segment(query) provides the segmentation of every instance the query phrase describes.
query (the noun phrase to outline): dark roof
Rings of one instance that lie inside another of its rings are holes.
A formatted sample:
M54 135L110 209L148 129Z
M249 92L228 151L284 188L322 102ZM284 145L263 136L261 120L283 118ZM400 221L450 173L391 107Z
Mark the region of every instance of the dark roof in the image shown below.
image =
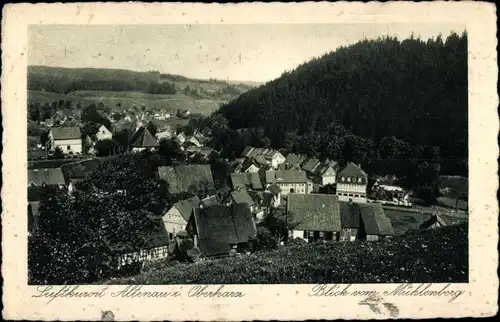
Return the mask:
M95 158L93 159L83 160L81 161L69 163L62 165L61 167L64 177L66 184L69 184L73 180L80 180L84 178L92 171L98 167L104 160Z
M285 163L290 167L300 168L301 164L306 160L306 156L297 154L289 153L286 158Z
M236 190L231 192L231 196L234 203L239 204L245 203L251 206L255 204L254 200L252 198L247 191L248 190L242 189L238 190Z
M365 204L358 204L360 211L361 217L365 231L367 235L378 235L383 236L390 235L394 235L394 232L391 221L385 214L383 210L382 205L377 203L369 203Z
M214 182L210 165L180 165L173 167L162 166L158 168L159 178L168 182L169 188L169 192L173 194L183 192L189 192L195 194L199 193L201 191L211 191L215 190Z
M253 173L231 173L231 181L233 189L246 189L247 187L251 187L252 189L259 190L263 189L262 183L259 174L255 172L251 172Z
M259 190L263 189L262 183L260 177L258 173L254 172L253 173L249 173L248 172L247 177L250 182L252 189Z
M55 140L74 139L81 139L81 132L79 127L53 127L55 128L51 128L52 135Z
M282 170L275 171L269 170L271 171L266 171L266 183L270 184L275 183L307 183L307 178L305 171L290 170L286 170L280 171Z
M420 228L423 229L425 229L437 222L442 226L446 226L453 225L453 221L449 217L437 215L432 215L428 220L421 224Z
M43 184L50 185L64 185L65 181L63 173L61 168L47 168L45 169L34 169L28 170L28 185L33 183L37 186L42 186Z
M271 193L265 192L261 195L263 196L262 205L262 206L266 207L270 207L273 198L273 194Z
M245 173L231 173L230 178L231 176L231 181L233 189L239 189L237 188L245 189L247 186L247 177Z
M294 222L298 223L294 229L298 230L319 231L332 231L337 232L341 230L340 206L339 205L338 196L325 194L288 194L287 210L293 221Z
M248 205L244 204L234 204L229 207L222 205L215 205L201 209L197 208L193 210L193 217L195 224L198 237L198 242L200 250L205 256L209 256L228 253L231 248L231 245L248 242L250 238L256 235L256 229L254 221Z
M131 143L130 146L133 147L143 147L145 148L156 147L158 146L158 142L156 138L143 126L141 126L136 132L131 139Z
M358 166L350 161L337 175L339 177L348 177L363 178L367 179L367 174Z
M200 201L200 200L198 196L193 196L193 197L183 200L180 201L174 204L173 206L177 208L180 213L185 220L188 221L191 215L193 208L195 208L199 207Z
M264 149L260 148L253 148L249 153L248 157L250 158L254 158L263 153Z
M342 228L351 228L358 229L360 226L360 212L358 204L354 203L342 202L340 202L340 206L341 224Z
M309 172L313 172L320 163L320 162L318 159L314 158L310 158L302 165L302 169L305 171Z
M279 194L281 192L281 188L275 183L273 184L271 184L268 189L275 195Z

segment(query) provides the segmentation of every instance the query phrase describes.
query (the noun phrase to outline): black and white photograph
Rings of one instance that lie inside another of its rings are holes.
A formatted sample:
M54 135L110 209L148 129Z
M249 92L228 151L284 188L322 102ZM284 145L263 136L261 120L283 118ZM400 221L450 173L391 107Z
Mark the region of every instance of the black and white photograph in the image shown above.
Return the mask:
M246 3L242 4L130 3L7 4L2 11L2 64L1 89L2 129L2 236L3 318L7 320L223 321L406 318L411 319L493 316L498 312L498 134L500 130L495 6L478 2L400 3Z
M306 24L186 25L32 25L28 27L27 105L28 281L30 285L73 284L296 284L335 283L468 283L468 47L466 26L459 24Z

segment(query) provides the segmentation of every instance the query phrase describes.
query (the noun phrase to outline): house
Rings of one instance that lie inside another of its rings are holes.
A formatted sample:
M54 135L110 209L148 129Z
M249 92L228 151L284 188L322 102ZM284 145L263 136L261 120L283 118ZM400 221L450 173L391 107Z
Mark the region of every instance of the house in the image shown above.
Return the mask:
M249 207L251 212L254 212L256 206L255 202L246 189L240 189L239 190L235 190L231 192L231 200L233 204L247 204Z
M341 228L340 241L354 241L359 238L361 222L361 215L359 205L355 203L351 202L340 202Z
M394 236L394 230L392 226L391 220L386 216L381 205L377 203L360 203L358 205L361 217L361 221L360 230L358 235L360 239L371 241L375 241L381 239Z
M337 163L334 161L326 161L321 163L318 167L316 167L315 173L318 178L320 178L321 185L325 186L326 185L334 184L336 183L337 171Z
M420 229L432 229L444 227L456 224L451 218L434 214L426 221L420 225Z
M105 126L103 125L101 125L95 135L98 141L99 140L111 140L113 136L112 132Z
M173 137L173 132L169 129L159 132L157 132L155 136L159 142L161 139L169 139Z
M263 186L259 175L256 171L251 173L231 173L231 182L233 189L245 189L249 188L255 190L263 190Z
M142 262L159 260L168 256L168 249L170 241L168 235L162 222L160 218L153 218L155 224L155 228L152 232L144 234L145 242L145 246L141 249L137 251L128 246L121 245L113 249L118 255L118 269L122 268L129 265Z
M183 133L179 133L176 137L177 142L178 140L179 145L181 145L186 141L186 137Z
M292 239L299 238L309 242L326 241L335 241L340 239L341 225L340 208L337 195L317 194L294 193L288 195L286 208L287 216L294 226L291 232Z
M44 169L32 169L28 170L28 187L34 187L32 188L47 186L52 186L60 188L65 188L66 184L63 173L61 168L46 168Z
M367 191L368 177L366 173L361 169L361 167L351 162L346 165L337 175L336 193L341 201L347 201L352 200L355 202L366 202L367 196Z
M266 186L271 185L275 183L280 187L282 195L286 195L289 193L309 193L306 173L302 171L291 170L279 171L274 171L270 170L265 172L265 178Z
M269 149L271 150L265 151L263 152L263 156L267 162L268 163L270 164L273 169L277 169L280 165L285 163L286 158L280 152L273 149Z
M48 136L47 147L49 151L53 152L56 148L60 148L64 154L82 154L82 141L80 129L77 127L55 127L50 129Z
M172 194L186 192L198 195L204 197L215 193L215 187L212 173L210 165L180 165L176 166L162 166L158 168L159 178L167 182L169 191Z
M282 191L278 184L274 183L269 186L266 191L269 191L271 195L270 204L273 207L278 207L281 203L281 193Z
M301 167L301 169L307 173L311 174L315 174L314 173L317 167L321 164L320 160L319 160L315 158L310 158L306 160L305 160Z
M195 208L188 224L188 234L193 237L194 243L194 248L198 248L204 257L223 256L228 256L231 251L236 252L245 251L248 247L249 242L256 236L256 227L250 210L247 204L232 204L231 206L217 205L204 208Z
M190 142L189 143L198 147L202 147L203 145L199 142L197 138L193 136L189 137L186 141L186 142Z
M198 154L202 160L208 161L217 156L217 152L212 148L206 147L201 147L199 152Z
M61 170L63 175L65 184L68 188L68 192L70 193L74 191L76 187L74 186L88 176L88 174L99 167L103 161L102 159L94 159L90 159L74 162L68 163L61 166Z
M193 197L177 202L170 207L170 208L162 217L163 222L170 239L176 236L179 231L185 231L187 223L192 213L193 208L199 207L200 203L198 196L193 196Z
M150 133L148 129L143 126L140 126L132 137L130 141L130 147L132 148L132 152L138 152L151 149L156 149L159 145L157 139Z
M286 168L289 169L301 170L301 165L306 159L306 157L302 155L298 154L291 153L289 154L288 154L285 160Z

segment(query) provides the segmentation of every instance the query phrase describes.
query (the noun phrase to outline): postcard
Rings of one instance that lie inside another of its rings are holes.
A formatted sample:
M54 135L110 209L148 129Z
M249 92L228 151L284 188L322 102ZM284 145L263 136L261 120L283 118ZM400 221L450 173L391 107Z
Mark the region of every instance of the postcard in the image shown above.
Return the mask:
M177 321L429 318L482 317L496 315L498 292L498 119L496 14L494 5L480 2L262 3L222 4L182 3L95 3L59 4L7 4L2 11L2 93L3 139L2 232L3 318L13 320L166 320Z

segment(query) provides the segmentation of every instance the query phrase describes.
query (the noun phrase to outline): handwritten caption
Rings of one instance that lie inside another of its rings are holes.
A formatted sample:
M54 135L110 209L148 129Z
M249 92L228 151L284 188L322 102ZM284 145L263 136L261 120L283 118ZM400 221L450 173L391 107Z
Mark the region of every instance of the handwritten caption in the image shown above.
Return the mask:
M451 286L451 282L445 285L440 285L429 283L423 283L419 284L403 284L395 285L394 289L387 291L379 291L367 289L353 289L352 284L344 285L334 285L320 284L314 286L308 295L312 297L335 297L358 296L370 298L377 298L390 296L415 297L424 297L428 296L433 297L441 297L448 298L449 303L453 302L465 292L464 290L455 289Z
M247 296L244 292L238 291L228 290L225 285L201 285L172 287L172 290L148 291L147 286L139 285L127 285L120 289L116 290L116 286L111 290L109 286L99 286L97 290L93 291L84 291L80 285L67 285L63 286L38 286L35 293L31 297L47 299L48 304L58 298L102 298L106 297L119 298L174 298L186 296L193 298L239 298ZM415 297L423 297L427 296L447 298L449 303L453 302L466 291L453 288L452 284L440 285L431 283L427 284L421 284L404 284L394 285L393 289L386 291L378 291L371 289L363 289L356 285L351 284L343 285L334 285L320 284L313 286L307 295L311 297L364 297L368 299L373 299L392 296Z
M174 298L184 296L198 298L237 298L244 297L245 293L238 291L224 291L225 285L196 285L184 290L182 286L178 289L170 291L146 291L144 286L140 285L129 285L118 291L110 291L108 286L101 286L99 291L83 291L79 285L72 286L41 286L37 287L37 292L31 297L40 298L47 298L49 303L58 298L102 298L108 296L115 298Z

